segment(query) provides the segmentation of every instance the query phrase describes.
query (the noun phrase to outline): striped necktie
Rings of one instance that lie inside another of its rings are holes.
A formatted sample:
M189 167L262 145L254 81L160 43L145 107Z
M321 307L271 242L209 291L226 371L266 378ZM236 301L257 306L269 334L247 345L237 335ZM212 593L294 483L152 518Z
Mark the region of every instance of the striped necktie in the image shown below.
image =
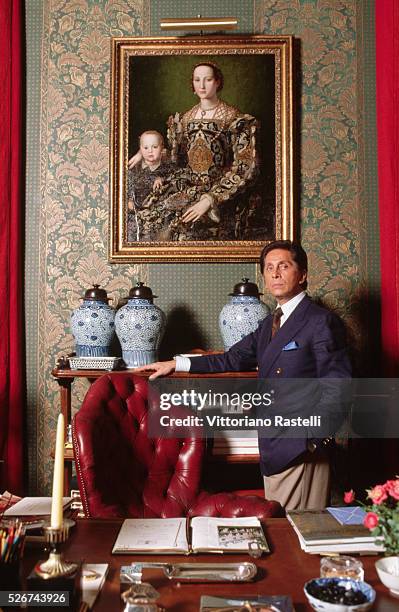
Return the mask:
M283 314L281 307L277 307L273 314L271 337L273 339L274 335L276 334L280 327L280 321Z

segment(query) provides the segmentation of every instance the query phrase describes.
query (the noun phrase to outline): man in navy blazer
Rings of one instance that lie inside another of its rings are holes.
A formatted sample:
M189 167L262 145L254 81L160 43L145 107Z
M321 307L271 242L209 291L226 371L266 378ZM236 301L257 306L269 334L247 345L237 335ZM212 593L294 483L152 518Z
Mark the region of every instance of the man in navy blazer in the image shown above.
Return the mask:
M197 373L235 371L245 371L257 365L260 379L277 379L279 385L282 379L322 379L319 391L309 394L309 389L313 389L311 382L297 385L297 394L293 402L297 408L301 403L307 408L307 414L329 415L334 420L331 410L342 410L340 385L336 385L336 379L350 379L351 367L347 353L345 329L340 319L333 313L315 304L306 294L307 280L307 256L302 247L290 241L276 241L265 246L260 256L260 265L266 289L277 299L278 307L275 312L264 319L255 332L248 335L223 354L197 357L191 359L178 357L174 360L159 362L142 367L138 371L155 370L150 379L169 374L175 370ZM319 439L308 434L302 438L279 436L273 438L259 437L260 465L264 478L265 494L268 499L276 499L287 509L323 508L328 504L330 475L327 439Z

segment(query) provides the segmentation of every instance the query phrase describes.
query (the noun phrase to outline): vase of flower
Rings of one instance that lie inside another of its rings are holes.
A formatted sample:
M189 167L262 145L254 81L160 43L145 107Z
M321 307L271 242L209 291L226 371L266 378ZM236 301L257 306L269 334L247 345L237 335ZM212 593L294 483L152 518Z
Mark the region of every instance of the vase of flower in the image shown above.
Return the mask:
M234 344L256 329L262 321L270 312L268 306L259 299L261 294L258 287L255 283L250 282L248 278L243 278L241 282L235 285L233 291L230 295L230 300L222 309L219 316L219 326L223 341L225 350L227 350Z
M165 327L166 318L162 310L153 304L153 299L157 297L152 292L151 288L145 286L143 282L138 282L129 292L127 304L121 307L117 312L115 320L116 333L121 345L123 358L128 368L132 368L145 365L157 360L159 346Z
M99 357L108 356L109 352L109 348L115 331L114 326L115 312L113 308L108 305L107 291L95 283L92 288L86 290L84 295L82 304L71 313L71 329L75 340L76 354L79 357Z

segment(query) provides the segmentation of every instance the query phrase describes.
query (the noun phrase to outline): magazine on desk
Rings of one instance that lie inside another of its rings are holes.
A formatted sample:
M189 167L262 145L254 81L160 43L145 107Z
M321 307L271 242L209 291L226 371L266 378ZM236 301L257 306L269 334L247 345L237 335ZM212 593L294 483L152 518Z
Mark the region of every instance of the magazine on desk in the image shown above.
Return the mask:
M185 518L150 519L127 519L123 522L112 551L113 554L142 553L187 554L201 552L230 553L239 552L248 552L249 542L256 542L260 550L264 552L270 552L260 521L255 517L227 518L198 516L191 519Z

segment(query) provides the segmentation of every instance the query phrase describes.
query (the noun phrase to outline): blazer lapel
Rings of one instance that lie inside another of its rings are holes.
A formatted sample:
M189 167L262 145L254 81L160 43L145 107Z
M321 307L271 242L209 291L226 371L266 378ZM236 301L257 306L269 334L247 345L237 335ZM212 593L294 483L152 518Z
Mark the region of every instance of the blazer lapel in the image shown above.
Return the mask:
M267 346L262 356L262 361L266 366L267 374L272 368L274 363L280 354L283 348L299 331L307 321L306 316L307 311L311 304L311 299L306 295L292 313ZM272 321L270 321L270 332L271 330Z

